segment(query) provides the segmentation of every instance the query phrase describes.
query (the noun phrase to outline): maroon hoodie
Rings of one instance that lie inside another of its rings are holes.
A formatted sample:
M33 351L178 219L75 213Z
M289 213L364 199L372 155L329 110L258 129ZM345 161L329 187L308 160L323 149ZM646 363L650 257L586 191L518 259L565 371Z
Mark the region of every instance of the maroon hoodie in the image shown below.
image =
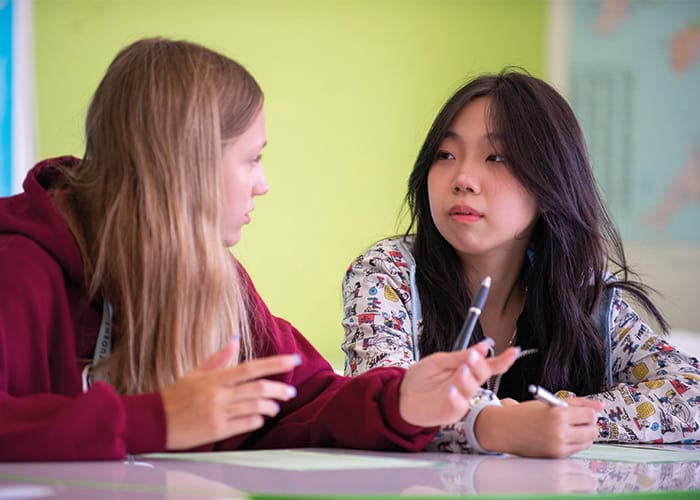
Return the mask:
M76 242L46 190L58 175L56 164L74 165L78 159L63 157L41 162L28 173L22 194L0 199L0 461L118 459L130 453L165 451L166 436L165 416L160 393L120 396L110 385L99 381L83 394L81 371L92 357L101 319L101 306L87 302L82 261ZM253 333L260 347L257 358L279 353L300 353L303 363L291 372L273 378L297 387L298 396L282 404L278 416L267 419L264 428L199 448L210 450L332 446L336 447L389 450L399 449L420 450L431 440L438 428L424 429L406 423L398 413L398 395L402 369L376 369L354 379L337 376L326 361L291 324L272 315L243 270L252 303Z

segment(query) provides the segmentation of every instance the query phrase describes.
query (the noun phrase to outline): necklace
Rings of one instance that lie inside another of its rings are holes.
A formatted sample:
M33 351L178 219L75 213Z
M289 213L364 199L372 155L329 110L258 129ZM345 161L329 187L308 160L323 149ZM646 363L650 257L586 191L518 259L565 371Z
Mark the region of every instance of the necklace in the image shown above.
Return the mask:
M515 341L517 337L517 324L510 339L508 343L508 346L513 346Z

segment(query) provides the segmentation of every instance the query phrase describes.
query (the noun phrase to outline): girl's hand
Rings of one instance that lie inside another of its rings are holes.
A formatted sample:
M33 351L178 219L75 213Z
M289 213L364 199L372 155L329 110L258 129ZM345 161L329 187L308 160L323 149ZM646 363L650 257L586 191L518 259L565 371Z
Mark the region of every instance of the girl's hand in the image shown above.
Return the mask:
M284 383L262 379L264 377L290 371L299 363L298 355L281 355L258 359L231 367L225 368L237 355L239 342L235 339L225 348L211 357L194 370L161 391L166 418L167 430L166 446L168 450L186 449L255 430L263 426L265 416L275 416L279 411L278 401L287 401L296 395L295 388Z
M483 409L477 418L474 430L480 446L487 450L514 454L531 457L563 458L588 448L598 436L597 423L597 412L602 410L603 403L582 398L567 398L568 407L553 407L539 401L527 401L522 403L488 407Z
M399 409L401 417L407 422L419 426L428 427L454 423L463 417L469 408L469 400L486 380L495 375L505 372L513 363L519 351L516 347L508 349L497 357L485 359L488 349L487 342L482 342L466 350L431 354L409 368L401 382L399 400Z

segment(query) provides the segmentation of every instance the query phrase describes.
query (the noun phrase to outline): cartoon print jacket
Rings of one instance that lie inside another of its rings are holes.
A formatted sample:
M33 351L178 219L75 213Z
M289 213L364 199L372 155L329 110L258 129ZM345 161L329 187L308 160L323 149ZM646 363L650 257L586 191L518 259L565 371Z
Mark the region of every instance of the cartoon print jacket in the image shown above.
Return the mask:
M635 312L616 289L611 305L609 334L611 342L613 387L608 391L586 397L604 402L605 406L598 416L598 442L691 443L700 441L700 371L698 359L680 351L654 332ZM343 325L345 332L342 348L346 354L345 375L356 376L373 368L390 366L409 367L414 361L414 331L419 339L423 329L416 317L420 317L414 274L414 262L411 253L412 239L386 239L377 243L354 261L347 270L343 283L344 313ZM479 447L473 432L473 424L479 412L488 405L500 405L497 391L493 394L489 385L475 396L469 413L459 422L442 428L426 449L457 452L486 452ZM572 395L562 387L559 396Z

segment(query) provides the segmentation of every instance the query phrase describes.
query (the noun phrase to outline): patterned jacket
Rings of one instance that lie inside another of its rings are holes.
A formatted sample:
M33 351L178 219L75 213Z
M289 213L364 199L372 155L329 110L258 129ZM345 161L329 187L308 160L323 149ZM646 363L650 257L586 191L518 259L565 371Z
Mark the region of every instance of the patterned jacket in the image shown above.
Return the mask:
M700 443L700 371L698 359L680 351L654 332L635 312L616 288L608 315L613 384L608 391L585 397L605 402L605 406L598 416L598 442ZM344 313L343 323L345 334L342 349L346 354L345 375L355 376L373 368L390 366L409 367L419 355L417 342L422 332L420 306L415 285L415 266L411 251L411 240L387 239L377 243L356 259L347 270L343 283ZM473 425L477 415L487 405L500 405L498 395L489 390L491 385L475 396L470 412L458 423L443 427L427 449L458 452L485 451L480 448L473 433ZM562 387L559 395L565 397L568 391Z

